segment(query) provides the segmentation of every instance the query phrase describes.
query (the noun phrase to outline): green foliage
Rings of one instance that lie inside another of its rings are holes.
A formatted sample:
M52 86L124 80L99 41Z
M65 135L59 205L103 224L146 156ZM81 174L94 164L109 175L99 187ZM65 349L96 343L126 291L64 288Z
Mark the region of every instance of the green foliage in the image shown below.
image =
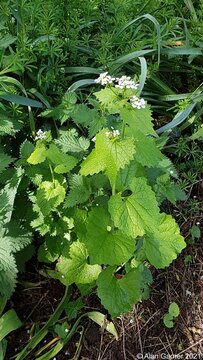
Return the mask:
M0 273L0 289L1 295L5 296L9 298L13 292L16 284L17 268L14 254L22 249L30 243L32 238L30 233L23 225L19 224L12 220L14 211L14 205L16 196L23 174L22 168L18 168L15 174L4 188L0 192L1 205L0 210Z
M12 310L9 310L1 316L0 317L0 360L1 360L5 359L7 344L7 342L5 338L9 333L19 328L22 324L16 313L14 309L10 309Z
M147 184L146 179L142 178L134 178L130 184L129 189L132 193L130 196L123 197L121 193L112 196L109 201L109 209L112 218L116 226L124 232L134 238L138 236L143 236L147 232L154 231L159 223L159 210L155 196L154 192L151 189Z
M130 310L135 302L148 298L152 279L150 267L165 268L174 260L186 245L174 219L163 211L168 200L175 205L177 201L184 200L188 207L176 205L176 216L186 218L189 213L195 214L201 201L195 198L188 200L184 191L200 181L202 169L202 148L193 140L202 140L202 85L196 88L201 77L202 44L200 40L202 32L202 4L185 1L180 4L178 17L175 0L168 0L162 5L160 1L147 1L144 5L138 0L104 2L100 0L78 2L74 0L25 1L3 0L0 5L1 14L0 23L0 182L0 293L8 299L15 289L18 272L33 253L34 246L30 245L33 238L38 250L38 260L46 264L48 275L58 279L68 287L75 283L82 295L95 290L104 306L113 317ZM47 359L56 355L67 342L72 333L65 334L68 324L56 325L52 322L50 326L61 339L57 345L42 357ZM110 81L102 90L96 91L98 84L93 78L102 73L103 69L111 71L116 80ZM132 73L136 70L141 75L134 78L136 86L119 88L117 76ZM116 336L115 328L100 313L89 313L90 318ZM173 317L178 316L177 310L172 303L164 321L171 326ZM181 175L181 181L171 161L163 154L161 150L176 154L174 159ZM194 224L190 232L193 242L200 237L200 228ZM70 314L75 317L83 305L79 302L70 306ZM185 131L190 124L189 136L177 138L176 127L180 125L180 131ZM140 106L132 106L134 96L140 101L141 92L145 99ZM0 345L0 354L4 354L6 345L4 338ZM38 335L31 343L35 347L41 339ZM23 359L29 352L32 346L21 355ZM157 119L155 131L152 114ZM157 136L164 131L168 131L167 135ZM89 84L94 92L89 94ZM85 89L81 92L77 91L81 87ZM188 122L183 123L188 116Z
M173 319L174 318L178 317L180 313L179 306L176 304L178 303L172 302L169 307L168 312L164 315L163 319L164 325L168 328L172 328L174 326Z
M57 138L52 138L52 134L40 132L34 148L28 140L20 146L21 161L25 169L25 173L34 188L30 195L32 206L31 227L38 231L42 239L38 254L38 259L47 263L56 262L56 272L47 269L47 273L68 286L74 283L80 288L85 286L91 288L97 285L97 291L102 303L113 317L131 309L134 303L149 296L148 287L152 281L150 270L145 266L146 262L158 268L163 268L169 265L185 247L185 242L174 219L160 210L160 204L168 197L174 202L181 195L174 191L175 182L170 180L171 172L177 177L175 170L171 162L160 152L158 136L154 137L153 122L149 108L144 101L140 99L136 88L124 89L114 86L113 82L94 96L98 99L92 98L84 104L76 103L76 97L65 93L70 105L68 118L63 118L63 125L69 129L59 131ZM99 123L96 134L92 141L88 140L94 115ZM52 113L56 121L60 120L53 108ZM112 104L112 96L108 97L112 93L115 99ZM102 128L101 118L105 120ZM79 133L87 134L81 138Z
M121 313L130 311L134 303L138 302L141 298L141 295L145 284L142 277L142 273L137 269L132 269L122 278L118 280L114 274L116 268L109 267L101 272L97 280L98 290L98 294L104 307L108 309L109 313L114 317L119 316Z
M81 170L80 171L81 175L92 175L103 171L108 178L112 186L115 186L116 177L119 170L124 168L133 158L134 150L134 144L132 139L121 140L119 139L109 139L106 135L108 130L107 128L100 131L96 137L95 149L91 153L84 161L81 166Z
M69 285L75 282L77 284L84 284L91 283L97 279L99 273L100 273L101 269L99 265L89 265L87 262L88 253L86 249L84 244L77 241L70 246L70 251L68 256L68 253L66 257L64 253L63 253L58 264L57 268L62 277L61 281L66 285Z

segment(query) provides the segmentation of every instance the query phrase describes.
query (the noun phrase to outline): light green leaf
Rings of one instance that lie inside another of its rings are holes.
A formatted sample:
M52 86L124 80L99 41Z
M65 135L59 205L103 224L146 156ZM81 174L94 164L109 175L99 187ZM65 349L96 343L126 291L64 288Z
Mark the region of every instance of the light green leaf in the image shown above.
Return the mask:
M114 276L115 268L109 267L102 271L99 276L97 282L98 287L97 292L102 304L108 311L112 317L117 317L122 313L130 311L135 303L140 300L143 285L141 273L138 269L133 269L128 272L122 279L118 279Z
M71 130L61 132L61 135L55 142L61 149L64 153L70 152L73 153L86 152L86 151L90 145L90 144L89 140L84 137L78 137L78 134L75 129L69 129Z
M108 212L101 208L95 208L90 212L87 223L86 245L89 253L91 263L104 264L115 265L124 262L128 261L131 256L132 256L135 249L135 243L132 239L121 232L122 231L111 229L111 220Z
M120 116L123 121L129 126L129 130L126 126L126 134L132 136L132 135L136 137L136 134L138 130L144 134L145 135L150 134L156 136L158 136L153 128L153 124L152 123L153 119L151 115L152 112L148 106L146 106L146 107L142 109L138 109L130 108L125 107L120 110Z
M178 304L174 302L172 302L169 307L168 311L171 316L174 317L178 317L180 313L180 310Z
M70 247L70 259L65 256L61 256L57 265L57 268L61 275L61 281L67 286L73 283L80 284L84 284L91 283L96 280L102 268L98 265L89 265L87 262L88 254L85 245L78 241L73 243Z
M91 193L91 189L89 185L88 186L87 178L84 177L78 174L74 174L70 180L70 190L68 195L66 198L64 205L65 209L67 207L72 207L78 204L81 204L87 201Z
M45 181L41 183L37 191L36 200L37 198L37 204L39 207L41 211L44 216L48 215L49 213L57 207L64 201L65 195L65 190L63 186L61 186L57 179L52 182L50 181Z
M173 318L169 313L166 313L163 318L164 325L168 328L173 328L174 325Z
M145 169L141 164L134 160L133 160L123 169L120 170L117 177L116 188L116 189L118 192L123 191L127 189L134 178L143 177L145 177L146 176Z
M87 318L89 318L96 323L103 329L105 329L111 334L114 336L115 336L116 340L118 340L118 334L114 325L113 322L107 320L105 315L97 311L92 311L85 314L89 317Z
M199 128L197 132L196 132L192 135L190 137L191 140L195 140L200 138L203 137L203 126Z
M45 161L46 157L46 151L47 153L46 146L42 143L38 142L38 143L35 149L32 154L31 154L27 160L27 162L33 165L39 164Z
M116 226L126 234L135 238L138 236L142 236L145 232L150 230L153 231L158 226L159 220L159 210L155 196L155 195L150 186L147 186L146 179L142 178L134 178L129 187L132 192L130 196L125 197L120 193L117 194L111 197L109 201L109 211L114 222Z
M108 178L112 186L114 185L116 180L117 172L121 169L133 159L134 151L134 146L133 139L122 140L116 137L112 139L106 136L105 132L108 132L108 129L104 129L100 131L96 137L95 147L85 161L82 163L80 171L81 175L92 175L101 171L103 171Z
M76 165L78 161L79 160L70 155L66 154L65 154L55 145L53 144L52 143L46 153L46 157L55 165L54 171L58 174L61 174L66 173L73 169Z
M180 231L178 226L174 219L169 215L164 214L160 214L160 222L159 226L156 231L147 234L144 239L143 248L149 261L153 265L157 268L164 268L169 265L186 246L184 239L180 234Z
M138 129L134 135L135 151L135 160L141 164L142 166L146 166L150 167L157 166L164 157L164 156L158 148L155 143L154 139L145 135L141 132Z
M97 98L104 108L108 110L110 113L114 113L117 109L118 112L118 109L117 104L119 99L118 96L116 89L112 89L107 87L95 93L94 94L96 98ZM125 101L126 103L126 100Z
M14 309L10 309L12 310L7 311L4 315L0 317L0 341L6 337L10 332L15 330L19 328L22 324L17 315Z

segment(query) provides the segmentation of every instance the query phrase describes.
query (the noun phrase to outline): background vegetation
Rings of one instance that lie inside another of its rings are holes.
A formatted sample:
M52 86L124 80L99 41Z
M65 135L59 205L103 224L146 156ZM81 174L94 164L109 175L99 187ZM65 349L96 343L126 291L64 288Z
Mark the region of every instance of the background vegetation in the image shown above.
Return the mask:
M202 125L203 41L203 1L181 0L151 1L129 0L99 1L52 0L44 2L37 0L2 0L0 6L0 173L0 218L1 226L0 259L0 280L6 275L9 286L0 289L1 293L8 296L1 297L0 306L0 313L11 317L11 325L0 337L0 353L4 354L6 350L6 336L22 324L14 313L9 313L12 302L7 301L11 294L17 278L21 282L30 282L26 277L30 268L38 268L43 273L44 266L37 261L36 255L43 238L33 233L30 223L33 219L33 209L26 207L31 198L33 189L42 180L33 175L32 171L21 181L22 173L14 171L16 167L24 166L33 148L38 130L51 132L54 139L58 137L61 131L72 127L74 121L66 122L70 115L74 101L68 97L68 90L76 91L78 103L83 103L90 108L96 106L92 99L92 95L98 87L93 80L106 70L112 75L118 77L124 75L135 76L142 86L142 96L150 104L153 114L155 128L160 137L160 146L165 154L173 161L178 175L177 183L186 194L183 202L172 205L166 199L162 206L175 216L188 244L189 254L183 255L183 262L186 268L195 259L194 252L198 249L201 230L202 202L202 147L203 129ZM74 123L79 139L88 136L89 126ZM13 355L15 351L9 341L6 359ZM82 306L79 301L75 306L75 319ZM17 223L21 225L20 233L11 233ZM3 261L6 251L9 256L6 267ZM5 239L9 244L9 249L4 247ZM60 329L55 329L53 335L60 333ZM165 306L165 314L169 306L169 301ZM52 312L49 308L47 316L51 316ZM18 285L14 298L20 290ZM29 260L27 269L24 264ZM18 351L23 349L17 344Z

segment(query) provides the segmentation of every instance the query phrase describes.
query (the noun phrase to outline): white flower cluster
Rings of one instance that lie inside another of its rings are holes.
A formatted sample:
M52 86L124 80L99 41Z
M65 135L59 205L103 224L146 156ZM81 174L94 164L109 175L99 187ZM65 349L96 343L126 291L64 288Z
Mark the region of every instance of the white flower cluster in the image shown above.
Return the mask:
M115 130L111 131L106 131L105 133L106 137L111 138L115 138L115 137L120 135L120 131L118 130L113 129Z
M98 78L94 80L96 84L97 83L102 85L106 85L112 83L115 79L115 78L110 76L109 74L108 76L108 72L104 72L103 74L102 72Z
M142 98L138 98L137 96L133 96L130 101L131 101L131 104L133 108L142 109L140 108L145 108L146 104L145 100Z
M134 80L130 79L132 78L128 76L122 76L121 78L117 78L116 80L118 84L114 86L117 88L124 89L124 88L131 89L137 89L139 85L140 84L136 84Z
M36 132L35 140L41 140L45 138L47 133L45 130L45 132L40 129Z
M96 84L97 83L103 85L111 84L115 81L117 83L115 86L116 88L125 89L123 88L132 89L137 89L139 85L133 80L132 80L130 76L125 76L125 75L120 78L116 78L109 75L108 72L104 72L103 74L102 72L98 78L94 80Z

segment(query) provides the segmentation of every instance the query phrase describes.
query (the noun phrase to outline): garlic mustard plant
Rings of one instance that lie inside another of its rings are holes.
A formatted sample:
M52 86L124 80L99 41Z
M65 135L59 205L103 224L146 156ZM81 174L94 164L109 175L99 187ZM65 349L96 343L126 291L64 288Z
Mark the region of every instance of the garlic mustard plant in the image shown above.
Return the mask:
M186 245L175 219L161 210L160 205L165 198L173 203L181 198L176 183L177 173L172 163L161 151L157 143L158 136L154 130L150 107L144 99L139 97L138 85L130 76L122 76L119 80L105 72L94 81L103 88L97 91L84 103L80 103L75 93L67 91L58 108L46 110L45 116L53 114L55 121L64 126L56 138L48 139L40 129L36 136L44 141L37 141L34 147L28 141L22 144L21 151L25 176L29 178L32 185L32 192L29 196L33 209L32 229L42 237L38 258L41 262L50 263L49 275L57 279L67 286L75 283L82 293L81 285L97 289L97 295L111 316L115 317L130 310L135 303L149 297L149 286L152 281L151 266L160 269L167 267L178 255Z

